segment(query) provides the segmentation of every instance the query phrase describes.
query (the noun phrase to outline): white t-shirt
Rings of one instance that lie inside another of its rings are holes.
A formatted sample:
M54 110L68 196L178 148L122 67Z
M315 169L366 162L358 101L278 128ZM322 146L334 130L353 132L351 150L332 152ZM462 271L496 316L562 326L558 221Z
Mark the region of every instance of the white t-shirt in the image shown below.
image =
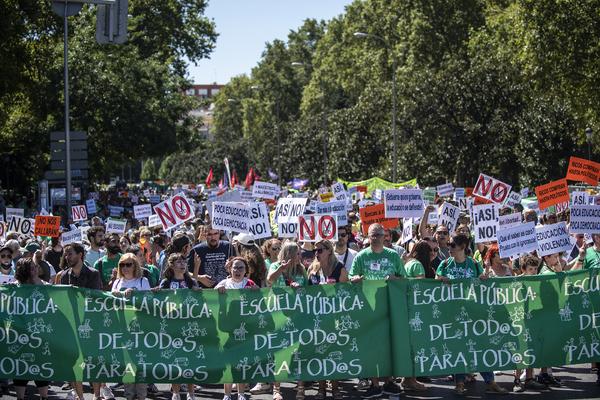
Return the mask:
M242 289L255 286L254 282L249 279L250 278L244 277L241 282L236 282L231 278L227 278L219 282L215 287L215 289L222 287L226 289Z
M86 251L85 260L92 266L94 266L95 262L106 254L105 250L101 249L98 251L93 250L91 247L86 247Z
M112 286L112 291L124 291L130 288L137 290L141 290L142 291L151 289L148 280L144 276L139 278L128 279L120 278L115 281Z
M347 258L345 253L339 254L334 252L339 262L343 263L345 268L349 271L352 265L354 258L358 252L352 249L348 248L347 249ZM346 257L345 265L344 262L344 258Z

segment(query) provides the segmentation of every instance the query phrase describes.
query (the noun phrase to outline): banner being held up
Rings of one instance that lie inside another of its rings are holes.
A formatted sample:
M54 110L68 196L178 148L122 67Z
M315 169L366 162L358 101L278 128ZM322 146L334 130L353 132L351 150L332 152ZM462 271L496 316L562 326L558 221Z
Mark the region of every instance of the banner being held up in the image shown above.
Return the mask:
M567 181L566 179L559 179L561 180L554 181L544 185L537 186L535 190L538 201L539 207L541 210L546 209L550 207L559 203L565 202L569 203L569 195Z
M186 221L194 217L193 209L188 199L181 195L177 194L154 206L154 210L160 219L164 230L169 230L180 225Z
M35 221L34 236L60 237L60 222L61 218L58 216L36 216Z
M487 175L480 173L478 180L473 190L473 195L480 197L498 204L503 204L510 193L512 186Z
M250 233L249 227L250 225L250 209L246 204L238 203L214 202L212 205L212 228L227 231L246 233Z
M273 200L279 195L280 189L278 185L271 183L259 181L255 181L253 187L252 196L255 198L269 199Z
M443 225L447 227L451 235L456 229L459 217L459 208L445 201L442 206L438 218L438 225Z
M600 234L600 206L596 205L588 205L586 206L572 206L570 212L570 221L569 230L571 234Z
M384 195L385 217L388 218L420 218L424 212L424 203L423 194L421 189L394 189L390 190L385 190Z
M500 230L497 231L497 238L500 256L502 258L507 258L518 255L537 250L537 242L534 222L528 222L514 227Z
M394 218L385 218L384 204L377 204L375 205L369 206L359 209L360 218L363 235L367 236L369 226L375 223L381 224L385 228L390 229L397 228L400 219Z
M571 156L570 159L566 177L567 180L587 183L593 186L597 186L600 173L600 164L593 161Z
M537 251L537 255L541 257L552 254L563 252L569 252L572 248L569 235L565 221L554 224L548 225L543 225L536 227Z
M333 242L338 240L337 223L337 216L333 215L327 215L312 214L308 215L303 215L299 217L299 240L306 242L315 242L323 240L329 240Z
M473 207L474 231L475 243L482 243L496 241L496 232L498 228L498 214L497 205L493 203L489 204L479 205Z

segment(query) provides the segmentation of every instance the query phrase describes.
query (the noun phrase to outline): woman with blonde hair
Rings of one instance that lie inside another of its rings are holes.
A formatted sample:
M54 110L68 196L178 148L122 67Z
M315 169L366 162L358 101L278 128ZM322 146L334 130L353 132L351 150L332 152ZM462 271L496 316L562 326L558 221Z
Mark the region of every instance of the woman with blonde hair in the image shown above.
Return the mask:
M131 253L125 253L119 260L117 267L116 277L112 285L111 291L114 296L125 297L130 297L133 291L138 290L150 290L150 285L148 279L144 277L142 268L135 254Z
M337 258L335 254L333 244L328 240L322 240L315 243L315 250L316 256L309 268L308 273L308 277L309 285L315 285L334 284L340 282L348 282L348 274L342 263ZM314 399L321 400L326 399L327 383L326 379L318 381L318 392ZM332 395L334 400L340 400L344 397L340 391L338 381L332 380L331 383Z
M271 264L277 261L277 258L282 246L281 241L277 238L272 238L266 241L265 241L261 248L267 270Z

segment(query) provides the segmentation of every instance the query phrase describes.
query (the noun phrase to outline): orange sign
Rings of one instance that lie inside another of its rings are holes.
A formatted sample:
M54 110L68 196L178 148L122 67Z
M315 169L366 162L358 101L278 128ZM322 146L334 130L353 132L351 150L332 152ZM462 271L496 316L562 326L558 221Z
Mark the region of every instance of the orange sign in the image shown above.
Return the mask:
M539 205L539 207L541 210L557 204L565 202L569 202L569 195L567 181L565 178L559 180L551 182L547 184L535 187L535 190Z
M58 216L36 216L35 221L34 236L60 237L60 222L61 218Z
M584 182L594 186L598 185L598 181L600 173L600 164L593 161L588 160L571 156L570 159L566 179L571 181Z
M369 226L375 223L379 223L385 228L393 229L397 227L400 219L394 218L385 218L385 209L384 204L378 204L376 205L370 206L359 209L361 225L362 227L363 235L367 236Z

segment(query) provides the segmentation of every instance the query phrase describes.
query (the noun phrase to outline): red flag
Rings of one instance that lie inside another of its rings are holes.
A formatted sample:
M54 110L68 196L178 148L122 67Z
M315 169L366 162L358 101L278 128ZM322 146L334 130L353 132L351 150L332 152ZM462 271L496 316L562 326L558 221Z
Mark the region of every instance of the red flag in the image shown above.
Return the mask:
M211 188L210 187L213 177L213 170L211 166L207 177L205 183L207 188Z
M220 179L218 184L218 188L221 189L223 188L223 179Z
M239 183L238 180L237 174L235 170L233 172L233 176L232 176L230 184L231 188L233 188Z
M248 191L250 187L254 182L254 171L252 167L251 167L246 176L244 184L244 185Z

